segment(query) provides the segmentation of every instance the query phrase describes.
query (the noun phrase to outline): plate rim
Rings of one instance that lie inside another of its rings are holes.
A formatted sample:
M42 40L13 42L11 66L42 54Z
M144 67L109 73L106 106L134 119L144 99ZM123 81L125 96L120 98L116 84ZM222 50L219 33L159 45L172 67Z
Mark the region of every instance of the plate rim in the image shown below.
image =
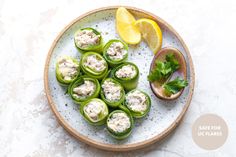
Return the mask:
M145 10L130 6L125 6L118 5L114 6L110 6L94 9L83 14L73 20L62 29L56 37L53 42L48 52L44 68L44 89L49 105L55 116L60 125L70 134L77 139L87 144L95 147L100 149L112 151L127 151L134 150L146 147L152 144L161 140L171 133L180 123L182 120L191 102L194 90L195 80L195 75L193 63L189 50L181 37L174 29L174 28L162 19L154 14ZM49 65L51 58L53 50L63 34L74 24L78 21L87 16L91 14L96 13L101 11L117 9L119 7L124 7L131 11L140 12L150 16L153 19L166 26L176 37L182 45L187 55L189 61L190 71L190 76L191 82L190 84L188 97L186 103L183 108L181 112L172 124L167 127L164 131L157 135L147 140L130 144L114 145L116 144L107 144L100 142L95 141L81 134L71 127L64 119L60 114L55 105L52 98L49 86L48 75Z

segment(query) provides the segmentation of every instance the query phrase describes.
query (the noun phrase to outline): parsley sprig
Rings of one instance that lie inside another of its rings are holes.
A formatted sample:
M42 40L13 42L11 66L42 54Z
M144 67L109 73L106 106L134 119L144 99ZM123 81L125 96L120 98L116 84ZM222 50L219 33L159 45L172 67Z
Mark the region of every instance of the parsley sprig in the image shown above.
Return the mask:
M169 81L171 76L174 72L180 68L180 65L178 61L175 57L174 54L167 54L165 58L166 61L163 62L158 60L157 59L155 68L152 70L148 76L148 80L151 82L158 81L165 81L162 86L164 88L166 95L170 95L175 94L188 85L188 82L185 80L178 77L171 81Z
M178 70L180 66L178 62L175 58L173 54L169 54L165 56L166 61L165 62L159 61L157 59L156 64L155 70L154 68L148 76L148 80L151 82L157 81L164 80L171 76L171 74L177 70Z
M187 81L182 79L179 77L178 77L173 80L166 83L164 83L163 88L164 88L167 95L175 94L180 91L180 90L188 85L188 82Z

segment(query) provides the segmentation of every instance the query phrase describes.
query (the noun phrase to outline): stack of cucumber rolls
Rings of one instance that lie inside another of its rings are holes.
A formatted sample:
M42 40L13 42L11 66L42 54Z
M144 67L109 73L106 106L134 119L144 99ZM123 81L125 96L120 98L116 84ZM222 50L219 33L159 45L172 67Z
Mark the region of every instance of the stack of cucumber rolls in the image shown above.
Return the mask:
M87 122L92 125L106 125L107 130L111 136L117 139L125 139L130 135L134 126L134 118L141 118L147 115L150 110L151 104L151 99L146 93L136 88L138 84L139 76L139 68L133 63L127 62L128 56L128 45L122 41L117 39L113 39L109 41L103 47L103 39L100 32L92 28L83 28L75 32L74 41L76 47L81 53L80 59L67 56L60 57L57 61L56 66L56 77L60 85L67 86L67 92L75 103L79 104L79 108L80 113Z

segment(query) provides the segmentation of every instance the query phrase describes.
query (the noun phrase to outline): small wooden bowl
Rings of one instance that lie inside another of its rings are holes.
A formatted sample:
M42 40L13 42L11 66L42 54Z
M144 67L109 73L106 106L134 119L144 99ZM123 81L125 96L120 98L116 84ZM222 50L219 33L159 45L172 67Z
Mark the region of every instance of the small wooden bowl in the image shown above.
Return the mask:
M175 78L178 76L186 80L187 78L187 68L186 61L183 55L178 49L171 47L166 47L157 52L153 59L150 67L150 71L149 72L151 72L151 70L155 68L156 64L156 60L163 61L165 61L165 58L167 54L174 54L180 65L180 68L175 72L173 74L171 77L171 78ZM181 90L177 93L170 96L165 95L164 90L162 86L163 82L159 82L155 81L156 82L150 82L150 86L153 92L158 98L168 100L173 100L179 97L182 93L184 89Z

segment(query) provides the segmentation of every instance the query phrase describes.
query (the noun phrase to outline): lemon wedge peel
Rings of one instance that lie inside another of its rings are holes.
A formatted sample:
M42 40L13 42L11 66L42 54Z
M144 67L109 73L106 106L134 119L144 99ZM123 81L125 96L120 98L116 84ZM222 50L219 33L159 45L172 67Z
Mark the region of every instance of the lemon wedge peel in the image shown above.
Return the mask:
M123 7L121 7L117 9L116 16L116 28L118 33L123 40L128 44L138 44L141 40L141 34L139 30L135 25L136 21L134 17L128 10Z
M136 21L135 24L139 30L141 32L142 36L147 43L150 48L153 52L155 54L161 49L162 43L162 32L160 28L156 22L150 19L147 19L143 18Z

